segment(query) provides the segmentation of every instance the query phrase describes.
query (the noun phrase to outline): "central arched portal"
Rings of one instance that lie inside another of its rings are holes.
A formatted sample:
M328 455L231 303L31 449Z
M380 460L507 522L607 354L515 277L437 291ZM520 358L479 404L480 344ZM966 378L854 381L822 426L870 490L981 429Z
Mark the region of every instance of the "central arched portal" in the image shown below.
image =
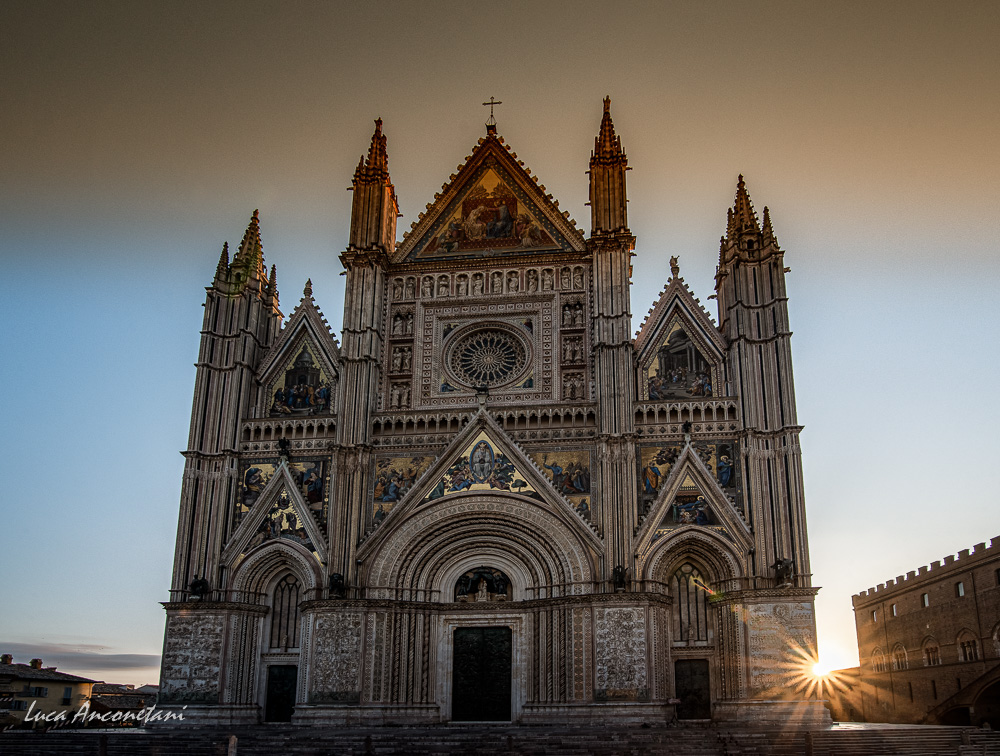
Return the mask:
M399 596L433 596L444 604L427 623L427 638L433 648L427 656L428 702L438 703L442 721L471 722L521 722L527 704L559 705L576 692L571 681L579 679L582 697L583 670L574 668L573 638L568 629L575 619L582 628L584 612L563 599L592 589L594 555L600 552L600 542L571 509L516 494L468 493L426 503L397 524L371 547L369 583L378 587L368 591L381 599ZM405 674L420 675L420 653ZM581 629L579 657L584 653Z

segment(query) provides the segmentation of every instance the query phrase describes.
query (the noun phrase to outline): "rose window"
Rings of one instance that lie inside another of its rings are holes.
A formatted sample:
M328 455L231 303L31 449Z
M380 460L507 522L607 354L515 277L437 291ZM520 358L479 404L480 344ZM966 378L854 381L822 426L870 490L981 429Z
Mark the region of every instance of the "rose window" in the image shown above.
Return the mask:
M510 331L490 328L477 330L460 337L448 351L447 365L450 371L459 382L471 387L489 386L493 387L505 384L517 378L523 371L528 361L527 349L522 339Z

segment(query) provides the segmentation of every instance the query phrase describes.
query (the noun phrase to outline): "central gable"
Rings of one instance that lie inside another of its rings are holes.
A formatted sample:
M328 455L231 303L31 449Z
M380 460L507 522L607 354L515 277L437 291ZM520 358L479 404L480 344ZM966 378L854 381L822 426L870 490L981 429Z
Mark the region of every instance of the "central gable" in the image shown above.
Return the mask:
M479 143L473 154L436 196L435 201L421 216L396 251L394 262L416 262L490 257L538 252L582 252L585 248L583 237L575 228L575 222L558 210L558 204L519 163L499 138L491 135Z

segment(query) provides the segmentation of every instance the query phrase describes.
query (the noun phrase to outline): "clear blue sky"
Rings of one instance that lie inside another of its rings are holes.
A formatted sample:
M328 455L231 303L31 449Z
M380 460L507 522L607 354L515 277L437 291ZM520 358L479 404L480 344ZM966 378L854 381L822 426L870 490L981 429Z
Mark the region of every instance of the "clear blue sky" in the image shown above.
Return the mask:
M253 209L259 208L266 261L277 264L283 310L292 311L306 278L335 330L343 309L339 256L348 239L350 178L378 116L384 119L393 178L407 228L483 133L484 100L497 96L500 133L585 230L590 226L585 172L606 93L633 169L629 175L630 221L637 238L632 321L637 328L679 255L682 275L714 315L713 272L738 173L743 173L758 211L768 204L786 258L811 545L822 655L836 667L856 661L850 595L1000 533L993 468L1000 453L995 392L1000 219L1000 11L994 3L617 3L577 2L422 3L63 3L7 1L0 6L0 231L3 405L0 565L0 649L110 681L155 682L172 553L203 300L223 242L238 243Z

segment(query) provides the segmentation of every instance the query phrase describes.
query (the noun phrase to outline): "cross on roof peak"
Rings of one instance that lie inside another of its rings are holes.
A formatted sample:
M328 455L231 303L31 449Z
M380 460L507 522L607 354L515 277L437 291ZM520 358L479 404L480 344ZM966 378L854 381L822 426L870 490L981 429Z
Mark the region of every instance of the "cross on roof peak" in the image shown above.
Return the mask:
M502 101L496 100L492 95L488 102L483 102L483 106L490 106L490 116L486 124L488 134L496 134L496 120L494 116L494 106L497 105L502 104Z

